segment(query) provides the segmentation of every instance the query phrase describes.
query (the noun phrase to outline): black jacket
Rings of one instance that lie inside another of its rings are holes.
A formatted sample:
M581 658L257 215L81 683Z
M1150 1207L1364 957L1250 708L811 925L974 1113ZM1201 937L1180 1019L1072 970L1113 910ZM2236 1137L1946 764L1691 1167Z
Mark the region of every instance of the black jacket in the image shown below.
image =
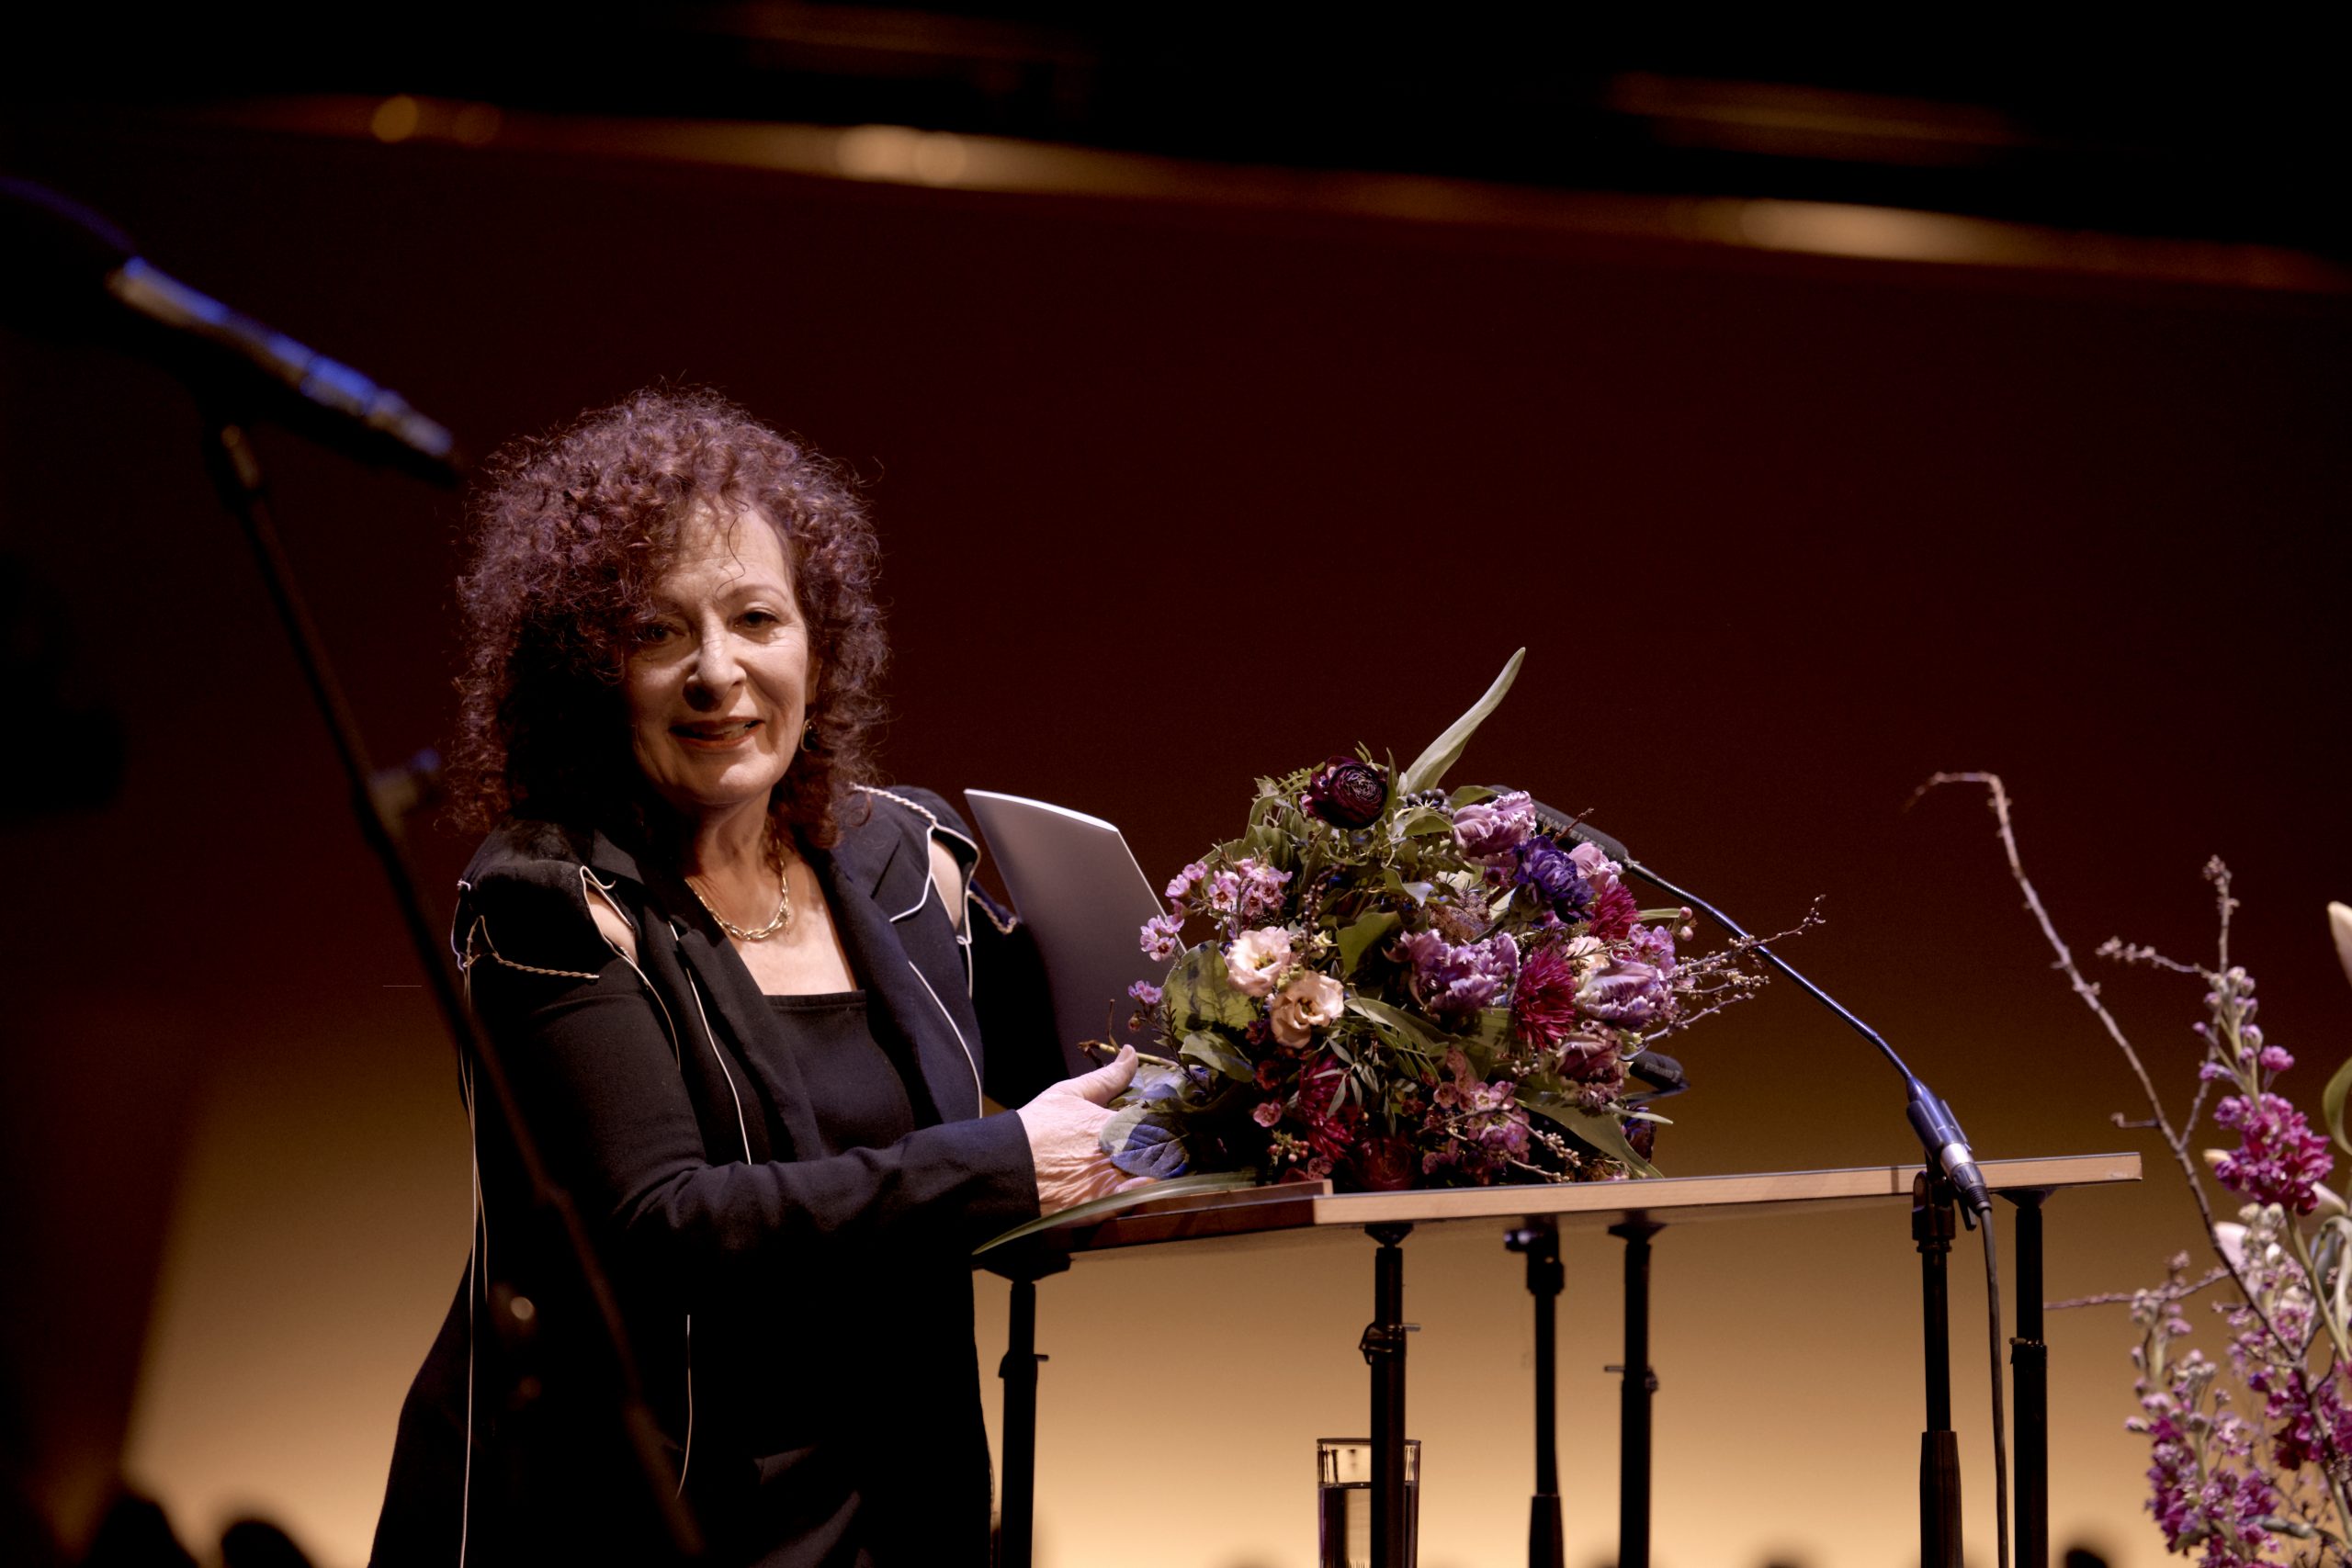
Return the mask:
M824 1156L790 1052L746 1048L776 1023L751 975L680 878L602 833L546 823L511 822L491 837L468 870L454 934L477 1013L496 1046L547 1168L569 1194L616 1294L666 1469L710 1539L710 1562L782 1564L985 1562L989 1486L971 1329L969 1248L1037 1212L1026 1137L1012 1115L981 1116L984 1086L1014 1105L1064 1072L1038 989L1001 987L1020 1060L984 1053L972 981L1035 979L1008 919L977 897L961 931L942 901L928 852L935 836L969 868L978 848L944 801L919 791L866 791L870 813L812 861L867 1005L867 1025L905 1081L917 1130L889 1146ZM450 1568L470 1565L633 1555L654 1517L610 1414L614 1380L545 1221L535 1214L493 1100L469 1066L465 1080L481 1203L467 1279L404 1407L373 1562ZM607 944L589 915L589 899L605 900L636 931L635 961ZM537 1296L521 1327L502 1286Z

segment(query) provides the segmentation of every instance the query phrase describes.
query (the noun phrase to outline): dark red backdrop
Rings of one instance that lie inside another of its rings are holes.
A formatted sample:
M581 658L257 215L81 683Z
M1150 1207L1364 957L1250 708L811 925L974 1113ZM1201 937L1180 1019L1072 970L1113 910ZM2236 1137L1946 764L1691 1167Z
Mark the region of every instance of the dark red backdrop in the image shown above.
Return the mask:
M1409 757L1524 643L1527 672L1463 772L1536 786L1760 926L1793 922L1818 896L1829 923L1797 950L1814 976L1897 1039L1994 1156L2141 1145L2105 1123L2130 1081L2045 965L1973 798L1904 803L1932 770L1987 766L2009 777L2045 894L2081 946L2117 931L2199 957L2211 922L2198 869L2217 852L2240 871L2239 942L2311 1101L2352 1035L2321 906L2352 892L2345 804L2348 315L2341 301L1736 255L1362 222L872 187L728 170L120 129L16 136L15 163L122 220L164 265L389 380L480 448L660 377L708 381L857 468L886 533L897 649L888 766L900 780L1036 794L1117 819L1157 875L1229 827L1254 774L1364 742ZM16 1371L44 1441L103 1457L118 1438L190 1104L265 1082L303 1118L367 1120L309 1053L346 1032L443 1073L393 921L348 825L329 756L233 531L203 486L187 400L146 369L7 337L0 379L6 545L70 610L76 675L107 696L130 737L129 784L109 810L10 825L9 1147L32 1266L6 1271ZM266 446L294 554L375 749L386 761L440 739L447 720L451 502L275 437ZM1665 1147L1679 1172L1893 1161L1910 1152L1894 1090L1860 1048L1780 993L1686 1043L1697 1082ZM2182 1083L2195 988L2115 982ZM2165 1188L2113 1210L2173 1226L2120 1249L2154 1268L2186 1207ZM82 737L20 728L14 768L85 766ZM421 847L439 887L467 848L437 833Z

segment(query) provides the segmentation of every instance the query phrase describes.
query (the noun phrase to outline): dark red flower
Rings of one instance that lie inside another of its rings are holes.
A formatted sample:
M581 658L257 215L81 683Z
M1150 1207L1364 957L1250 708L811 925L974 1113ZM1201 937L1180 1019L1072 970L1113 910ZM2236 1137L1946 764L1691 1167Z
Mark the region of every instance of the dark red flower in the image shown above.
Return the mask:
M1377 820L1388 799L1388 785L1384 770L1356 758L1342 755L1332 757L1309 783L1301 803L1307 811L1334 826L1351 829L1363 828Z
M1589 933L1606 943L1624 939L1638 922L1640 908L1637 898L1622 883L1611 880L1607 886L1598 889L1587 914Z
M1544 1049L1555 1049L1576 1031L1578 1023L1575 1002L1579 982L1575 967L1556 942L1539 948L1522 961L1511 1002L1511 1022L1518 1038Z
M1338 1091L1348 1075L1348 1066L1328 1055L1315 1060L1301 1076L1295 1101L1298 1118L1306 1129L1306 1139L1317 1154L1335 1160L1346 1153L1363 1117L1361 1106L1338 1100Z

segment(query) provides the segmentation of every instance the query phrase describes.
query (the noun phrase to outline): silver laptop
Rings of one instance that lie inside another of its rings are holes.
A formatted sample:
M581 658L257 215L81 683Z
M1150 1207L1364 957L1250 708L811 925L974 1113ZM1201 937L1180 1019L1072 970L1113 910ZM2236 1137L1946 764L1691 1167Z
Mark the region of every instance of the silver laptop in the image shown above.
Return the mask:
M1142 956L1137 935L1145 921L1168 910L1114 824L1048 803L997 793L967 789L966 798L1016 908L1038 945L1050 988L1057 1033L1067 1053L1082 1041L1126 1041L1125 1021L1135 1009L1128 988L1138 980L1159 984L1167 967Z

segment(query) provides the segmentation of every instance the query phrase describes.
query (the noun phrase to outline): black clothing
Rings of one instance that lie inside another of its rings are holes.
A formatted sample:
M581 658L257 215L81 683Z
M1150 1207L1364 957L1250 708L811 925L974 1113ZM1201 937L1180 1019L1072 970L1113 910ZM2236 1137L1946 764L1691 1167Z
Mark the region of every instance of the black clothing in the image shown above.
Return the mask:
M978 846L936 795L868 791L873 815L812 860L865 1002L767 998L683 881L600 832L514 822L495 832L468 869L456 933L476 1011L496 1044L548 1170L570 1194L614 1288L643 1389L716 1563L800 1568L985 1562L989 1490L971 1325L969 1248L1036 1213L1034 1173L1017 1117L979 1117L983 1079L1012 1104L1063 1073L1051 1046L1019 1073L983 1059L968 983L1005 928L978 908L960 934L935 889L928 851L934 834L969 865ZM405 1405L373 1562L456 1568L462 1523L467 1564L548 1561L629 1540L642 1490L616 1460L591 1359L504 1334L491 1285L550 1277L514 1157L492 1104L470 1097L483 1208L468 1280ZM602 899L634 929L635 961L605 942L587 909ZM1051 1040L1041 1006L1022 1043Z
M867 996L863 992L808 995L770 995L767 999L779 1022L781 1043L799 1065L798 1075L808 1087L825 1156L840 1154L855 1147L885 1147L915 1130L910 1100L896 1068L874 1037L866 1018ZM754 1042L752 1065L756 1074L768 1067L761 1059L765 1042Z

